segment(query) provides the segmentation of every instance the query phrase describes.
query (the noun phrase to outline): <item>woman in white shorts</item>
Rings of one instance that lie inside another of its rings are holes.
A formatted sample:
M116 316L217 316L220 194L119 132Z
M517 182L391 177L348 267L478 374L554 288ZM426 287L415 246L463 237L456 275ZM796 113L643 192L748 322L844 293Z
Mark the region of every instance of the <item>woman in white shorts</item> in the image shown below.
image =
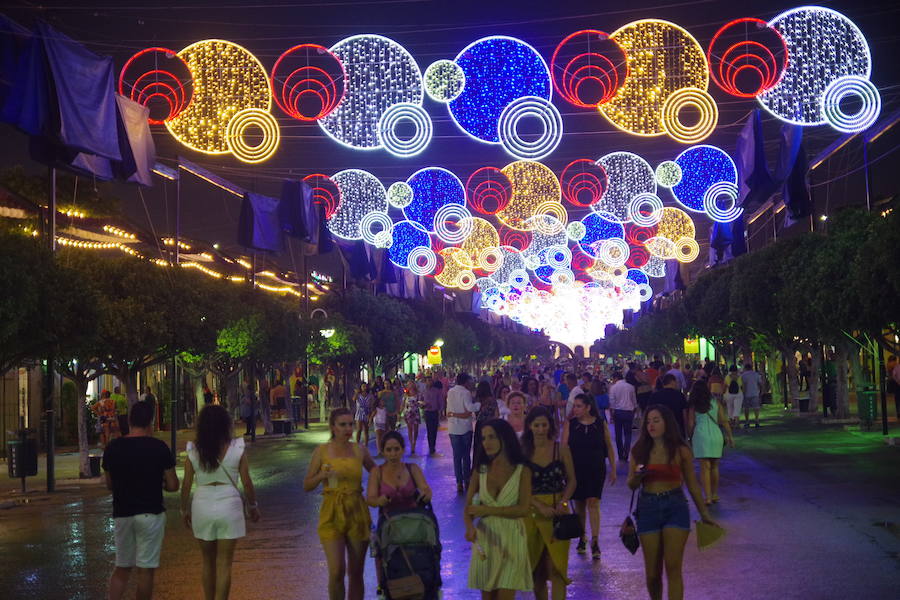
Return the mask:
M243 500L236 481L240 477L248 503L250 519L256 522L260 517L242 438L232 438L232 420L226 409L219 405L206 405L198 416L196 442L187 444L187 459L185 463L181 502L181 509L185 525L191 528L199 543L203 559L202 570L202 582L205 600L214 600L228 597L231 580L231 568L237 539L246 536ZM196 478L197 487L191 502L191 488Z
M737 370L736 366L732 365L729 370L729 373L725 380L723 397L730 426L734 429L739 426L743 400L743 394L741 390L741 380Z

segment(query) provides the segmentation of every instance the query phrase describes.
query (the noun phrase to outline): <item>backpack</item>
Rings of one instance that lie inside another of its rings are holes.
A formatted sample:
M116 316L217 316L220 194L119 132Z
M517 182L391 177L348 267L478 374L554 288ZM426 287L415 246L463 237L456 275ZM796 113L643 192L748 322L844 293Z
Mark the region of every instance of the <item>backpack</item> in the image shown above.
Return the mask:
M738 383L736 379L732 378L728 388L728 393L734 395L739 393L740 389Z

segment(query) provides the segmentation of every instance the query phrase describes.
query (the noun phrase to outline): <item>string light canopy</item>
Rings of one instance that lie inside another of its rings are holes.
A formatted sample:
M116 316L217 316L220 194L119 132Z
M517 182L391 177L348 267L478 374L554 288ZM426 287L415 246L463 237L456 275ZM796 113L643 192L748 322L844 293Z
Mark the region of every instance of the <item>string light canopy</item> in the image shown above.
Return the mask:
M349 169L338 172L330 178L335 183L340 193L341 202L337 209L327 221L327 227L332 234L343 239L352 240L358 240L362 239L361 223L364 216L373 212L388 212L388 207L385 189L379 180L369 172L358 169Z
M621 222L628 222L631 218L628 211L631 201L637 196L644 193L655 194L657 190L655 172L646 160L634 153L620 151L607 154L600 158L597 163L606 173L608 180L608 188L600 200L591 206L592 210L606 214L616 221Z

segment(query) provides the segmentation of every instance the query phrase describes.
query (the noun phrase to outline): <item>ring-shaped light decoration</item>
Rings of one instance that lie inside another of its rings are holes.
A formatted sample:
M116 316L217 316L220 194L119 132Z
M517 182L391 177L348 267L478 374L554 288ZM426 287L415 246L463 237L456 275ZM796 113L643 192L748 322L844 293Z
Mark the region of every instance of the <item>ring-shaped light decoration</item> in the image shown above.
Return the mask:
M534 220L534 230L546 235L551 236L556 235L565 230L568 218L568 214L565 208L559 202L547 201L540 204L536 207L536 215L528 220Z
M588 159L577 159L572 161L564 168L560 177L560 182L563 197L573 205L582 208L586 208L597 204L603 197L609 185L608 177L604 168L596 162Z
M787 65L788 59L788 50L786 42L779 32L762 20L754 18L738 18L724 25L715 33L709 46L707 54L712 79L720 89L733 96L744 98L753 98L775 86L780 79ZM750 79L745 75L739 80L743 73L755 74L755 87L748 88L744 87Z
M465 74L462 68L454 61L443 59L433 63L426 68L424 75L424 88L429 97L436 102L447 103L458 97L463 91L465 87Z
M433 250L429 247L417 246L408 253L408 267L410 271L416 275L425 276L432 274L435 270L437 266L437 258Z
M429 247L430 239L428 232L420 225L416 222L407 220L408 221L401 221L393 225L392 230L392 234L393 242L388 250L388 257L392 263L401 268L409 268L409 255L412 250L417 247Z
M625 265L630 253L629 245L621 238L609 238L601 242L597 254L597 258L604 263L613 267L620 267Z
M391 184L387 190L387 199L389 204L396 208L402 209L409 205L413 200L414 193L412 187L404 181L398 181Z
M551 246L544 251L546 263L549 266L554 269L570 269L572 258L572 253L568 246L560 245L562 246Z
M434 229L436 234L441 240L450 245L454 245L462 243L472 233L473 227L472 215L465 206L458 204L447 204L439 208L435 214L434 221Z
M720 223L729 223L740 217L743 213L744 209L737 204L739 196L739 191L737 186L730 182L722 181L711 185L706 191L703 196L703 202L704 208L709 217L713 220ZM722 208L719 204L720 200L723 196L727 198L728 208Z
M378 246L378 234L384 232L392 233L393 222L389 215L385 212L373 211L363 216L360 222L360 228L363 240L371 245ZM380 229L373 231L374 225L379 225Z
M516 161L500 169L512 184L512 195L506 207L495 214L497 218L504 226L523 231L531 231L537 226L537 221L529 221L533 215L538 214L537 207L548 201L560 203L561 199L561 191L558 179L551 169L539 162L533 161Z
M651 257L649 252L643 243L640 245L631 245L629 251L629 258L626 262L626 265L631 269L640 269L647 264Z
M128 59L120 72L118 83L118 93L148 108L151 112L148 122L154 125L159 125L175 118L190 104L193 93L193 76L186 62L171 49L160 47L151 47L140 51ZM167 108L164 118L154 118L152 114L158 114L157 105Z
M359 240L363 238L360 224L363 217L372 212L388 212L388 207L385 189L379 180L372 174L360 169L349 169L338 172L330 178L337 186L340 193L341 203L326 224L332 234L345 240Z
M523 269L514 269L510 274L508 278L508 283L517 288L524 288L530 281L530 277L527 271Z
M431 118L421 105L410 103L397 103L388 108L381 116L378 122L377 129L378 142L390 153L398 157L412 157L422 152L428 145L432 139L433 129ZM401 138L397 133L397 125L404 122L412 123L415 133L407 139Z
M526 269L522 254L515 249L508 246L500 246L500 250L503 256L501 265L491 274L491 278L498 282L498 285L507 284L511 283L510 277L514 271L519 270L523 271Z
M629 243L632 246L641 246L649 239L656 236L658 232L657 227L653 226L641 226L633 223L625 224L625 241Z
M277 121L270 113L259 109L249 108L236 112L228 123L226 133L226 142L230 152L241 161L250 164L260 163L270 158L275 154L280 142L280 132ZM250 127L255 127L262 131L262 141L256 145L249 145L244 138L247 131Z
M515 100L506 106L501 113L498 124L498 137L505 150L512 156L519 159L537 160L546 157L554 151L562 139L562 116L549 100L534 96L526 96ZM527 140L519 134L518 127L520 120L530 118L536 118L542 123L542 134L533 140Z
M272 96L279 108L294 119L305 121L315 121L330 114L343 100L347 85L347 74L339 58L323 46L316 44L299 44L282 53L276 61L271 72L271 88Z
M324 206L324 215L326 220L330 219L339 208L341 201L340 190L334 181L326 175L317 173L309 175L303 178L304 182L311 187L313 204Z
M647 283L640 283L636 285L639 298L641 302L645 302L651 300L653 296L653 290L651 286Z
M465 187L467 203L472 209L482 214L491 215L503 210L510 202L512 195L512 184L508 176L496 167L481 167L471 174L468 179Z
M610 100L628 77L628 62L623 48L606 33L598 30L582 30L570 34L557 45L551 58L550 67L555 90L565 100L575 106L583 108L595 108Z
M644 227L651 227L659 223L663 214L664 205L661 199L655 193L641 193L634 196L628 206L628 218L636 225ZM649 211L643 208L650 207Z
M699 257L700 249L698 242L692 238L685 237L675 241L675 257L679 262L686 263L692 262Z
M348 84L344 98L331 113L317 121L320 128L330 137L341 144L359 150L374 150L382 147L378 133L379 124L384 113L391 107L402 102L422 106L424 94L421 72L415 60L408 51L395 41L379 35L366 34L352 36L340 41L329 49L341 62L346 72Z
M566 232L569 239L573 241L577 242L584 238L586 234L586 228L581 221L573 221L568 224L566 228Z
M763 108L782 121L804 126L823 124L827 122L822 106L822 101L826 88L839 78L846 76L857 76L869 80L872 66L870 50L867 41L857 26L844 15L831 9L815 6L804 6L784 11L769 21L769 26L778 32L785 41L788 51L788 63L778 83L773 87L757 96L757 100Z
M470 270L464 270L458 275L457 280L457 286L462 290L469 290L473 288L477 279L476 275Z
M502 267L504 259L504 254L500 247L493 246L495 247L485 247L480 251L477 259L477 263L480 269L486 272L491 273L495 272Z
M655 173L656 181L659 186L666 188L671 188L676 185L682 180L683 174L682 170L678 163L674 161L664 161L657 166Z
M570 269L554 269L549 279L551 283L554 287L563 287L573 285L576 280L575 275Z
M737 169L733 160L725 151L715 146L707 145L697 145L687 149L677 156L674 162L680 167L683 174L681 181L670 189L673 195L684 208L696 212L705 212L706 208L704 200L704 195L711 185L721 182L737 183Z
M505 227L501 227L497 230L501 240L501 245L513 248L518 252L522 252L528 249L532 241L532 237L531 233L512 229Z
M707 91L696 88L682 88L670 94L663 105L661 118L664 131L675 141L685 144L695 144L705 139L714 132L718 122L718 109L714 99ZM699 114L699 120L693 125L685 125L680 118L680 112L687 107L694 107Z
M655 194L657 190L655 172L646 160L634 153L620 151L607 154L600 158L597 162L606 172L608 179L608 187L605 194L599 202L591 206L592 210L599 213L608 213L613 220L621 223L628 222L631 218L628 211L629 204L634 197L643 193Z
M708 87L709 73L705 52L695 38L684 29L673 23L657 19L644 19L627 24L611 34L610 38L621 46L627 57L629 76L611 100L597 107L601 114L618 129L639 136L657 136L666 133L662 120L662 108L671 94L680 89L690 87L706 91Z
M500 144L499 126L501 114L511 102L526 96L536 97L549 101L551 97L552 87L549 69L539 52L527 43L515 38L504 36L490 36L475 41L464 48L454 60L464 73L465 85L461 93L448 104L451 117L461 130L476 140L488 143Z
M228 125L235 113L245 109L258 109L265 112L270 112L272 100L267 72L258 59L246 48L225 40L209 39L196 42L181 50L178 55L189 67L193 80L193 94L190 104L176 117L165 121L166 128L180 143L196 151L208 154L224 154L230 152L226 133Z
M874 124L881 112L881 98L878 90L872 82L865 78L851 75L838 78L826 87L822 97L822 109L824 119L835 129L844 133L856 133L867 129ZM841 103L845 98L854 96L859 100L859 110L853 114L846 113L841 107Z
M440 208L448 204L454 204L465 206L465 190L462 183L456 175L449 170L439 167L426 167L415 172L407 180L413 191L413 201L402 209L407 219L417 222L429 231L435 231L435 215Z

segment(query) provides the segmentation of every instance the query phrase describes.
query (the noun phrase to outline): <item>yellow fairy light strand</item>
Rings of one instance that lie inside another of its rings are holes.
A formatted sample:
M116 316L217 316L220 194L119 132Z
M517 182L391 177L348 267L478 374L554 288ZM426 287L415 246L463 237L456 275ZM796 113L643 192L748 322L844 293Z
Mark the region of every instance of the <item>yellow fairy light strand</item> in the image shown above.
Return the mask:
M561 190L559 182L555 174L546 166L538 162L522 160L511 163L500 170L509 178L512 185L512 191L509 203L503 210L497 212L496 216L501 223L513 229L521 231L531 231L537 226L536 222L528 220L539 213L538 208L546 203L561 203Z

